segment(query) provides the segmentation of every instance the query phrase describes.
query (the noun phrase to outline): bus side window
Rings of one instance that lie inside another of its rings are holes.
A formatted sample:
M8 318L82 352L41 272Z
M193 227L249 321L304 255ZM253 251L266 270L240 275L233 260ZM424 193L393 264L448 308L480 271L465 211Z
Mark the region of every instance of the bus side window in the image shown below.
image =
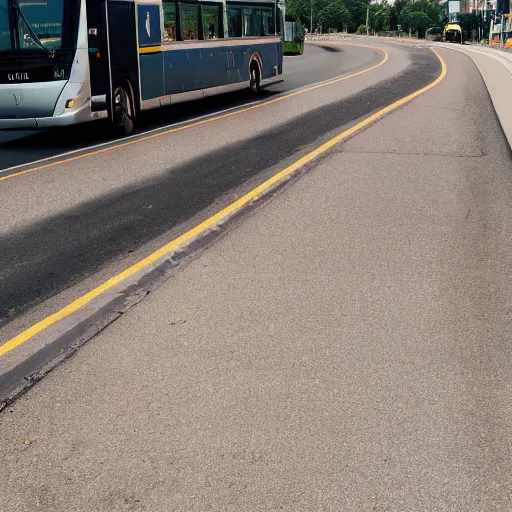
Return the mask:
M262 7L263 21L263 35L276 35L275 26L274 14L275 12L273 7Z
M202 5L201 8L202 19L203 29L203 39L215 39L223 36L222 24L221 21L222 5L209 4L211 5Z
M177 19L176 12L176 6L173 0L164 0L163 4L164 22L164 34L163 41L168 42L177 41L177 27L176 23Z
M243 9L244 31L243 36L259 36L263 35L263 31L262 14L261 7L257 6L251 7L244 7Z
M242 37L242 10L240 6L227 4L228 30L228 37Z
M179 13L181 33L181 40L197 40L199 37L199 12L197 4L187 4L179 3Z

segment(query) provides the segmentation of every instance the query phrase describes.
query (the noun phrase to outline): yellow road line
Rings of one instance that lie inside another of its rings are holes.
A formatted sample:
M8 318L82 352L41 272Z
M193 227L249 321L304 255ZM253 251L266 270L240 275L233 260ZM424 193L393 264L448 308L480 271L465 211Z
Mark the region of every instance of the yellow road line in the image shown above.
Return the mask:
M348 43L338 43L350 46L369 48L381 52L384 56L383 60L376 64L370 67L355 73L331 80L327 82L315 85L306 89L302 89L284 96L239 110L193 123L180 127L167 130L150 135L141 137L127 142L116 144L112 146L61 160L56 161L12 174L6 176L0 177L0 182L24 175L80 160L107 152L112 151L167 135L179 132L221 120L229 118L257 109L262 108L317 89L335 84L361 75L369 72L381 66L387 62L389 57L386 51L378 47L373 46Z
M381 118L388 113L404 105L439 84L444 78L447 72L446 63L438 53L431 48L441 63L441 73L435 81L423 88L393 103L331 139L303 157L242 197L189 231L165 245L147 257L115 276L62 309L42 320L0 346L0 357L14 349L45 329L71 314L117 284L151 265L159 259L200 235L217 224L242 207L258 197L279 182L291 176L296 171L347 138Z

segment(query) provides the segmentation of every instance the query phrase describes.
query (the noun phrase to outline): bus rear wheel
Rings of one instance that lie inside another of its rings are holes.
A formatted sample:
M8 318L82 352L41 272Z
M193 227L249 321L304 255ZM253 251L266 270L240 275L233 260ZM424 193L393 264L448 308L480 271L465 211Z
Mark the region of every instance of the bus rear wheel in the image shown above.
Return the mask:
M259 67L257 63L254 61L251 65L250 70L250 87L252 91L256 94L260 92L260 86L261 80Z
M118 86L115 90L113 95L114 101L113 124L114 129L117 134L123 136L130 135L134 130L134 111L130 93L122 86Z

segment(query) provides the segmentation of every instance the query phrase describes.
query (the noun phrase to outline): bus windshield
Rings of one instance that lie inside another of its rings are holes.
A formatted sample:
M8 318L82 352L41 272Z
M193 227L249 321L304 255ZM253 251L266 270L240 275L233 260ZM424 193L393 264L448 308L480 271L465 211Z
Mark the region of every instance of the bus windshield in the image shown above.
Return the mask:
M5 50L11 49L11 37L10 20L8 0L0 0L0 51Z
M0 51L19 50L57 50L69 45L69 42L65 42L65 0L0 0Z

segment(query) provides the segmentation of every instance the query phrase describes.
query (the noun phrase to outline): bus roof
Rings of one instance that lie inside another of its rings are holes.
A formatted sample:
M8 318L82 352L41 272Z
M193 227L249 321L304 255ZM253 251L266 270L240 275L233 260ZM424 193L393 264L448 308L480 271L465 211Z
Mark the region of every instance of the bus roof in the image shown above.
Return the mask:
M456 24L450 24L445 27L445 32L450 31L457 31L461 32L462 31L460 25Z

